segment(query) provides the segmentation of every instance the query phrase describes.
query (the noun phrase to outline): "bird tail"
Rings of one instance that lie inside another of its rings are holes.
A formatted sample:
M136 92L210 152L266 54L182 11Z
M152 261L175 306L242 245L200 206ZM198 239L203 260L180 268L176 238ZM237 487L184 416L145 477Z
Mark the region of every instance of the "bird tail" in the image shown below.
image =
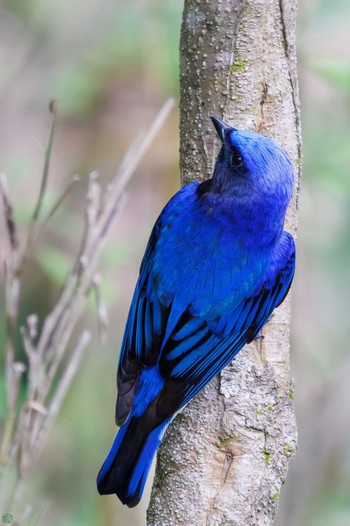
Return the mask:
M101 495L115 493L122 502L131 508L137 505L141 498L153 458L158 448L169 423L169 420L164 421L157 427L149 432L144 430L141 419L136 417L130 417L126 423L121 427L116 437L109 453L97 477L97 486L98 490Z

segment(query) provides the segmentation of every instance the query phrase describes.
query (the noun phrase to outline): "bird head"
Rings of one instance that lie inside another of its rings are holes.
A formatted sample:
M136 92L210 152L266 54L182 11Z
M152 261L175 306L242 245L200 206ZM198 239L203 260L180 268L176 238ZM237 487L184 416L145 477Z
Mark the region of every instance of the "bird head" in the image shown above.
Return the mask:
M294 171L291 161L286 151L273 140L265 135L250 131L241 131L229 126L216 117L210 117L222 144L221 149L216 161L212 182L212 191L233 196L237 199L264 199L266 203L271 200L286 209L293 192Z

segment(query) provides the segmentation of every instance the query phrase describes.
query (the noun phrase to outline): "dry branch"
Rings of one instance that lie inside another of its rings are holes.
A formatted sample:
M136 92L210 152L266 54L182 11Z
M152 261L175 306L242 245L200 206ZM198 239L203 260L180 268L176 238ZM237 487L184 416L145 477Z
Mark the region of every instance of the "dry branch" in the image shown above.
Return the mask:
M83 330L75 347L71 348L70 342L73 331L82 313L88 295L92 289L95 294L100 331L102 335L106 333L107 315L99 290L100 278L96 271L98 262L108 234L124 202L125 189L137 166L172 109L173 101L167 100L147 132L137 137L127 152L111 184L102 189L97 172L90 173L85 210L85 226L79 252L69 274L62 287L58 298L51 312L45 317L42 330L38 335L38 320L35 314L28 316L25 325L20 330L27 359L27 365L16 362L15 336L18 329L18 313L22 273L29 251L48 222L67 196L71 186L78 178L73 178L45 219L40 222L40 214L47 187L55 124L56 106L52 106L53 119L48 143L45 153L44 165L39 195L29 228L28 239L21 251L19 244L12 206L8 195L5 175L0 176L0 193L2 197L5 223L9 241L7 253L4 257L6 270L7 354L6 366L7 394L7 417L0 434L0 482L3 490L0 499L0 514L9 511L14 504L20 481L31 471L38 460L62 403L81 361L83 353L91 338L90 331ZM26 369L27 375L27 385L25 399L17 412L16 407L21 376ZM3 482L7 472L15 468L17 474L8 488Z

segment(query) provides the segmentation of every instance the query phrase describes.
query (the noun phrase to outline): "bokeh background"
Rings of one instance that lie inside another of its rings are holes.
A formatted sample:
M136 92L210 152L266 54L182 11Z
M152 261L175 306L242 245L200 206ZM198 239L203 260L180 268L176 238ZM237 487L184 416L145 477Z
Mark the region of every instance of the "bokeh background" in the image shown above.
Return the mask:
M178 97L178 49L182 4L179 0L103 0L65 0L4 0L0 6L0 169L7 174L17 220L24 233L37 196L50 121L46 106L52 97L58 100L59 115L46 206L47 210L73 174L80 174L82 179L47 228L26 270L21 305L21 319L34 311L43 316L51 307L74 254L83 225L83 208L88 172L97 169L106 183L111 179L127 146L139 130L146 129L166 96ZM299 215L298 268L293 292L292 369L295 380L295 402L299 431L299 448L283 491L276 526L348 526L350 522L350 356L349 352L350 280L350 3L346 0L299 0L298 48L304 146L304 171ZM138 526L145 524L146 494L141 507L127 511L116 499L97 496L94 478L114 436L113 416L115 396L114 373L122 332L140 261L151 228L161 208L179 186L178 153L178 115L175 111L147 154L129 186L129 198L102 259L102 290L110 316L108 344L101 344L95 336L58 419L41 462L27 484L24 498L45 512L42 524L73 526L119 525ZM98 327L92 301L81 324ZM0 349L3 349L3 289L0 305Z

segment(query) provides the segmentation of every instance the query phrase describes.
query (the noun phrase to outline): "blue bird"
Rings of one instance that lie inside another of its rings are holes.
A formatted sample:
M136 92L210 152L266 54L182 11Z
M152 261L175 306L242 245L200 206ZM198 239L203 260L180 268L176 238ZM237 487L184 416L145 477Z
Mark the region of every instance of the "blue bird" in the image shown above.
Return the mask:
M295 245L291 235L283 230L286 211L293 192L294 169L287 153L269 137L249 131L240 131L228 126L216 117L211 118L222 143L212 178L202 183L193 182L182 188L166 205L155 224L145 252L126 324L117 373L118 396L116 406L116 421L121 427L97 478L99 494L116 494L123 503L133 508L140 501L151 463L167 428L176 413L182 408L233 359L243 346L257 337L275 309L286 297L293 278L295 265Z

